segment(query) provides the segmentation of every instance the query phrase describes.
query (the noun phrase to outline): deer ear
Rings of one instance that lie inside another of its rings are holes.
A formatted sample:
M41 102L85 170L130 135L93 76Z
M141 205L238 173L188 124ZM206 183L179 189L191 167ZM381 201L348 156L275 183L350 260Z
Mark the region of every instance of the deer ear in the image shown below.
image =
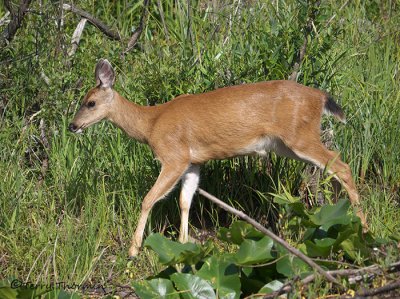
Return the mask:
M115 74L113 69L110 63L107 59L100 59L97 64L96 66L95 73L96 82L97 86L108 88L113 86L114 84L115 78Z

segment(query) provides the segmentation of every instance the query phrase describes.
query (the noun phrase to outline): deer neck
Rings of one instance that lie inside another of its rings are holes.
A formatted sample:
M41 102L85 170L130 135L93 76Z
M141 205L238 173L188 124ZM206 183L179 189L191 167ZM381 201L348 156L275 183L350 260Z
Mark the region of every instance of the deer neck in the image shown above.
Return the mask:
M110 113L108 119L115 125L125 131L127 135L141 142L146 143L150 134L154 121L158 114L159 109L155 106L141 106L129 101L115 91L114 92L114 108Z

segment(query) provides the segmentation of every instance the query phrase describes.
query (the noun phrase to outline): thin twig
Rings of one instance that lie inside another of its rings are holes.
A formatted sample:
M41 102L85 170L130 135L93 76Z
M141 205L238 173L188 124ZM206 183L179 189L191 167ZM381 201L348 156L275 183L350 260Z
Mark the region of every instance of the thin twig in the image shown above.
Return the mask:
M123 55L130 51L136 44L144 28L145 24L146 23L149 10L150 0L144 0L143 8L141 16L138 27L135 29L129 41L126 49L124 50Z
M330 282L340 285L340 283L330 274L323 269L317 264L312 260L297 249L293 247L281 238L276 235L256 221L244 213L230 206L214 196L203 190L199 188L199 194L207 198L218 205L225 210L241 218L252 225L260 231L269 237L282 246L288 251L302 260L318 272L323 276Z
M86 19L93 25L96 27L107 36L112 39L115 40L121 40L121 37L119 33L113 30L101 21L93 16L87 12L71 4L63 4L63 9L69 11L70 11Z

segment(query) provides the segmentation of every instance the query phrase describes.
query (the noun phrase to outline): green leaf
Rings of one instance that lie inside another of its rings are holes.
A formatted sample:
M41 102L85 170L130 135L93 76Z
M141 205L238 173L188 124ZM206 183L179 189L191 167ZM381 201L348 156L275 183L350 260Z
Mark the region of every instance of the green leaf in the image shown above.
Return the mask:
M357 234L354 234L350 236L340 244L340 247L344 250L346 254L350 259L355 260L360 256L366 258L367 258L371 255L372 251L366 244Z
M210 282L214 289L216 290L218 298L239 298L240 294L241 285L238 273L240 272L237 266L236 266L224 256L213 256L205 260L205 261L201 269L197 273L198 276Z
M341 199L337 204L333 205L326 205L321 208L319 212L318 212L313 215L309 215L310 220L315 224L319 226L326 231L331 227L338 224L346 225L350 223L352 219L351 215L348 215L347 212L350 206L350 202L347 200Z
M139 296L139 297L143 299L164 298L172 299L179 298L179 296L177 292L174 288L171 281L167 279L163 279L159 278L160 279L155 279L148 281L146 280L138 282L134 282L133 285L135 291Z
M2 286L1 288L0 286L0 298L9 299L16 299L17 297L17 292L16 290L11 288L11 287L6 286Z
M240 245L245 239L253 239L258 240L264 237L265 235L246 222L242 221L237 221L232 224L230 228L221 228L218 233L218 237L222 240L236 244Z
M183 244L178 242L175 242L170 240L158 233L156 234L152 234L145 240L144 246L149 247L158 254L160 263L167 265L173 265L179 263L183 263L191 265L195 264L208 254L211 249L208 247L204 250L198 245L191 243L187 243Z
M277 272L284 275L289 278L291 278L298 275L302 276L310 271L310 267L303 261L297 257L292 255L286 255L281 258L278 259L276 264L277 270Z
M190 274L176 273L171 276L171 280L175 283L176 288L180 291L181 296L186 299L211 299L216 298L216 296L212 286L205 280L197 276Z
M307 218L308 214L308 213L303 204L298 197L293 197L282 185L283 191L284 189L284 194L271 194L275 196L274 197L273 201L278 204L280 205L284 205L287 212L289 212L301 217Z
M239 250L235 256L235 259L238 264L243 265L255 264L265 262L274 258L271 254L271 250L273 245L273 240L266 236L257 241L245 239L240 246Z
M310 240L306 240L300 247L309 257L327 257L331 253L333 249L333 245L335 244L336 240L336 239L329 238L319 239L314 240L314 242Z
M258 292L259 295L265 295L270 294L280 289L284 284L278 280L274 280L263 286Z

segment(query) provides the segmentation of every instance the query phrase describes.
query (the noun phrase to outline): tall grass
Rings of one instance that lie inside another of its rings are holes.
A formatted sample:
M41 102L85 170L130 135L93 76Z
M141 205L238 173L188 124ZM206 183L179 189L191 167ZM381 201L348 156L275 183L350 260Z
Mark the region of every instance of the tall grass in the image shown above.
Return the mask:
M105 57L112 61L117 71L116 89L130 100L140 104L161 104L180 94L201 92L228 85L287 78L303 40L303 29L310 8L302 1L192 1L189 14L187 0L162 1L168 39L156 0L152 1L148 23L136 48L123 58L119 55L127 43L109 41L93 26L86 26L78 51L72 59L66 56L72 33L79 19L71 13L66 14L63 28L54 22L59 14L59 3L45 0L32 5L32 9L14 41L0 53L0 98L1 102L0 145L0 278L14 276L33 281L130 281L129 273L138 278L146 276L159 266L146 251L134 264L126 263L126 250L135 227L142 199L156 179L160 167L147 147L137 143L109 124L99 124L79 136L73 136L67 132L67 125L85 92L94 85L93 68L98 58ZM399 7L396 3L377 5L375 1L343 1L323 1L309 42L307 53L298 78L299 82L328 90L338 98L348 117L348 126L338 125L330 118L324 118L324 128L334 129L334 148L340 150L345 161L349 162L361 191L364 208L368 211L371 230L383 236L399 232L400 142L398 130L400 124L399 45ZM303 177L304 164L271 155L268 159L246 158L211 162L202 167L202 187L260 219L266 214L271 222L276 220L270 201L273 193L282 193L284 189L297 196ZM127 38L140 17L142 3L129 1L91 1L78 2L81 7L119 30ZM155 206L147 231L163 229L174 236L179 223L179 212L176 202L177 192ZM230 217L196 195L190 219L198 230L229 224ZM51 147L47 149L42 145L39 119L44 119ZM49 160L49 167L43 182L39 179L44 158ZM42 72L51 80L48 86L41 77Z

